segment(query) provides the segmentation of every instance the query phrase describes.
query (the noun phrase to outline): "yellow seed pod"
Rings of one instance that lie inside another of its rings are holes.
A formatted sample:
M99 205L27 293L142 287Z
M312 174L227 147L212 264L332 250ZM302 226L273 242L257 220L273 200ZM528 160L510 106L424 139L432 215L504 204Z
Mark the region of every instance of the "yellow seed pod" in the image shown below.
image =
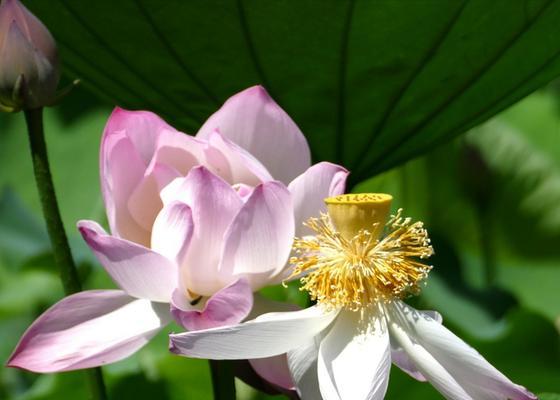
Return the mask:
M391 204L393 198L390 194L374 193L365 193L363 194L347 194L326 198L325 202L327 206L329 216L335 228L345 239L350 240L361 230L368 230L374 238L378 238L384 227L389 216Z

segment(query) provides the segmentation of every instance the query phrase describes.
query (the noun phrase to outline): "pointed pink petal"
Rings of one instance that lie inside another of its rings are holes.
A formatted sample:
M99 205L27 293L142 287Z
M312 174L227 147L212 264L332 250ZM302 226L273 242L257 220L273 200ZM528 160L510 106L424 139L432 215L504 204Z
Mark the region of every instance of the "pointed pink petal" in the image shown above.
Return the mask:
M110 117L105 128L102 141L101 154L102 166L105 152L111 145L112 136L116 134L123 133L131 140L135 149L140 156L146 168L149 164L156 150L158 140L163 131L177 132L174 128L169 125L162 119L154 113L146 111L130 111L116 107Z
M346 180L349 173L346 169L338 165L327 162L322 162L312 166L290 183L288 187L292 195L293 200L296 225L296 236L302 236L311 233L310 229L302 224L312 217L319 217L321 212L326 212L326 207L324 201L325 198L338 195L344 193Z
M421 313L401 301L388 308L392 329L401 337L400 344L424 376L435 386L445 394L448 385L456 383L473 399L487 399L506 398L514 400L533 400L537 398L525 388L512 382L483 358L477 351L468 345L442 325L428 315ZM421 357L427 359L428 355L432 358L431 363L421 361ZM406 344L407 339L414 342L414 345Z
M263 163L272 176L286 184L303 172L310 166L310 152L306 139L291 118L281 109L261 86L254 86L233 96L214 114L208 119L198 132L197 137L203 139L208 139L217 128L220 133L245 149Z
M235 184L237 185L233 185L233 187L237 192L238 196L239 195L243 202L246 202L252 193L253 193L254 187L249 186L244 184Z
M35 48L37 53L42 53L49 59L51 63L55 63L57 58L57 53L56 44L51 34L44 24L23 5L22 2L13 0L6 0L1 2L0 7L0 30L6 29L13 23L18 26L26 40ZM4 41L4 32L0 32L0 49Z
M199 330L212 328L222 326L238 324L245 319L251 310L253 303L253 293L246 279L240 279L217 292L208 299L202 310L184 309L183 304L171 304L171 312L177 322L185 328L189 330Z
M43 373L66 371L103 365L123 359L134 353L149 341L158 331L163 326L169 322L170 316L166 305L151 302L147 300L137 300L118 290L98 290L81 292L64 298L41 315L25 332L8 362L8 366Z
M239 146L222 135L217 130L210 134L208 141L211 147L220 151L224 157L231 173L231 184L242 183L253 186L266 181L270 181L274 179L263 165L255 157Z
M186 174L190 168L204 160L203 150L206 145L201 141L177 131L155 114L144 111L129 111L116 108L110 117L105 128L101 146L100 164L101 170L101 184L112 233L144 245L149 245L151 224L162 205L158 195L163 185L179 174Z
M284 312L265 314L253 320L236 325L170 335L170 351L176 354L197 358L222 359L249 359L275 356L284 353L305 343L311 338L325 329L336 316L338 312L326 312L318 307L311 307L305 310L290 312Z
M107 235L103 228L93 221L78 221L78 227L84 239L93 252L115 282L131 296L161 302L169 302L172 294L177 285L178 269L174 262L148 248L136 244L126 240Z
M203 164L205 159L205 150L207 143L180 132L165 130L158 137L157 148L152 159L152 163L157 163L169 166L178 171L180 175L184 176L193 168L198 165Z
M183 203L177 201L169 204L164 207L159 214L154 223L152 233L151 248L155 251L169 259L174 261L177 266L181 265L187 252L194 229L191 210L189 206Z
M52 100L48 97L54 95L55 86L58 82L57 74L51 62L57 60L50 60L36 48L36 43L32 43L23 25L22 25L11 18L5 21L5 25L0 25L0 60L11 60L2 64L0 80L3 96L7 96L10 103L11 91L14 84L21 74L25 79L25 100L27 105L34 107L44 106L45 102Z
M210 296L231 282L223 282L219 279L218 270L224 235L226 230L237 213L241 209L243 202L231 186L204 167L197 167L192 169L186 178L173 181L162 193L163 201L177 200L187 204L191 208L194 226L193 236L181 272L184 287L199 295Z
M220 274L225 277L246 275L250 282L251 287L255 290L266 284L268 279L280 271L287 262L291 249L294 233L293 211L291 197L287 189L283 184L274 181L265 183L256 187L231 224L225 235L225 243L220 268Z
M149 232L138 224L132 216L128 208L129 198L144 176L145 166L131 140L122 132L114 132L110 134L106 132L102 142L101 159L101 185L111 232L115 235L145 245L149 245Z
M318 365L319 386L324 400L383 400L387 389L391 364L390 353L389 336L384 318L375 316L367 327L360 323L361 313L350 311L341 311L330 331L321 342L319 350ZM367 360L367 366L357 367L363 360Z

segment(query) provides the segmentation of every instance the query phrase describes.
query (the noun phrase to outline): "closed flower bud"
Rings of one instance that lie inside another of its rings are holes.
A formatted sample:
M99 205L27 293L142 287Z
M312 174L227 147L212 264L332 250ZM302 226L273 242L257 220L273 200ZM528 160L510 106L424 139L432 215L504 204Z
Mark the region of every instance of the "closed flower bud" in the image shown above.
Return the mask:
M58 83L60 74L56 44L52 36L45 26L28 10L17 0L4 0L0 5L0 110L13 111L43 107L53 101Z

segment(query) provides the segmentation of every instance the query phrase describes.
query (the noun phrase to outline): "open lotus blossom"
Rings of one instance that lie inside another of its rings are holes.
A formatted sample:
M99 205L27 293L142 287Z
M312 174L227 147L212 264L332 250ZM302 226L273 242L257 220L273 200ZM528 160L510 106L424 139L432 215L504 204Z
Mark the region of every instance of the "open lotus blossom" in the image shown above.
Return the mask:
M188 329L199 329L238 323L248 316L270 309L267 304L254 302L253 292L266 285L281 282L286 276L285 268L291 251L294 233L300 232L301 221L319 213L325 196L343 193L347 171L342 167L328 163L310 164L309 148L303 135L295 124L261 87L252 87L230 98L221 109L209 118L194 138L178 132L152 113L115 110L106 126L101 147L101 182L111 235L93 221L79 221L78 227L88 245L121 290L98 290L86 291L64 298L39 317L24 334L7 364L37 372L52 372L91 367L119 360L135 352L173 319Z
M504 399L526 400L537 398L523 387L513 383L484 359L480 354L444 327L438 312L414 310L401 300L406 296L418 292L431 267L421 262L434 252L422 223L402 218L399 211L385 226L392 198L384 194L342 195L327 199L328 214L308 221L308 226L316 236L297 239L294 246L297 252L291 261L295 266L293 276L301 277L302 286L318 304L309 308L293 312L267 313L242 324L170 335L170 347L173 352L186 356L216 359L236 359L266 357L287 352L290 372L302 399L350 400L383 399L387 389L391 362L419 381L428 381L448 399L493 400ZM387 234L380 238L383 229Z

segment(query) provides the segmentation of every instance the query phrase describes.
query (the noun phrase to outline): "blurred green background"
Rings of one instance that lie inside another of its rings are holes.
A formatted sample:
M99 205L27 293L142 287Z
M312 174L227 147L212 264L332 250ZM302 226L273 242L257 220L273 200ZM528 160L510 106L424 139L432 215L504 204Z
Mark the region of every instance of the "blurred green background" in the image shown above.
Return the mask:
M46 130L54 178L63 217L86 289L115 287L77 235L77 219L105 220L98 175L98 151L102 129L114 104L157 111L172 124L192 134L228 96L251 85L262 83L300 126L311 143L314 161L331 160L351 169L350 190L390 192L395 196L395 208L404 207L406 215L425 221L436 251L434 267L422 296L410 300L418 307L438 309L446 325L478 350L510 378L537 393L560 393L560 83L551 80L560 75L559 3L553 1L497 2L467 1L303 1L299 2L265 1L164 2L141 0L81 2L36 0L25 2L47 25L59 42L67 82L79 76L84 82L60 106L46 111ZM22 332L36 316L63 296L53 263L35 189L22 115L0 115L0 360L6 360ZM104 368L111 399L211 399L211 388L207 362L168 355L166 331L131 358ZM0 369L0 399L87 399L81 372L42 376L4 368ZM387 399L439 399L429 384L418 383L393 367ZM267 289L265 294L285 301L304 301L296 287ZM239 399L269 398L238 382Z

